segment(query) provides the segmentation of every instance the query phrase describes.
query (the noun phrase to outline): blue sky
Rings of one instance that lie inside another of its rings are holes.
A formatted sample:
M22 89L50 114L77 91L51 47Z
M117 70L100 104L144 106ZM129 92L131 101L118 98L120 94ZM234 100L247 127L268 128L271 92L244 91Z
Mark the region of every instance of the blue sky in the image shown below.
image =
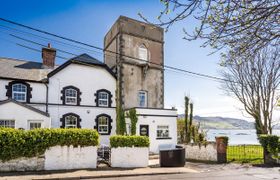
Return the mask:
M22 1L17 1L9 0L2 3L0 7L0 16L14 21L57 34L101 47L103 47L103 37L117 18L122 15L141 20L137 14L140 12L150 20L155 22L160 11L163 7L159 0L123 0L119 1L107 0L102 1L92 0L85 0L81 1L69 0L59 1L55 0L41 1L36 0ZM165 71L165 105L167 108L174 106L179 109L179 113L183 112L184 95L190 95L194 103L194 113L203 116L221 116L243 118L248 119L239 111L243 107L235 100L225 95L220 87L220 83L207 79L170 71ZM208 56L211 51L209 48L201 48L202 41L194 41L190 42L182 39L183 35L182 28L193 29L195 21L192 19L173 25L165 35L165 64L171 66L177 67L193 71L212 75L219 76L219 54ZM39 49L41 47L21 41L10 36L8 32L1 25L10 26L14 28L18 28L0 21L0 53L0 57L8 57L36 61L41 61L41 54L18 46L13 42L17 42ZM103 57L102 53L84 51L56 43L52 42L53 47L69 51L76 54L80 54L85 52L102 61ZM26 38L34 40L44 44L48 44L47 40L35 38L31 36L23 36ZM58 54L67 57L72 57L66 54ZM58 59L58 63L64 62ZM28 30L19 28L22 30L26 31Z

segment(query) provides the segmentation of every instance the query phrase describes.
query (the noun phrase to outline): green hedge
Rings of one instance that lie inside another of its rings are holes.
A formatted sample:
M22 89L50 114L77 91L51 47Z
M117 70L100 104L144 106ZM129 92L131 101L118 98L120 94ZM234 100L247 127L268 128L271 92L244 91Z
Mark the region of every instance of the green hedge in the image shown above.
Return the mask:
M112 148L123 147L149 147L149 138L145 136L125 136L118 135L114 136L111 136L110 139L110 144Z
M14 129L6 128L0 128L0 160L5 161L21 157L33 157L44 154L45 151L50 147L58 145L64 146L65 145L70 146L68 145L79 146L77 145L84 146L97 146L99 143L99 136L96 130L84 129L36 129L27 131L23 130Z
M279 158L278 155L279 152L280 154L280 146L279 137L275 135L260 135L258 138L260 143L263 147L265 150L274 155L275 158Z

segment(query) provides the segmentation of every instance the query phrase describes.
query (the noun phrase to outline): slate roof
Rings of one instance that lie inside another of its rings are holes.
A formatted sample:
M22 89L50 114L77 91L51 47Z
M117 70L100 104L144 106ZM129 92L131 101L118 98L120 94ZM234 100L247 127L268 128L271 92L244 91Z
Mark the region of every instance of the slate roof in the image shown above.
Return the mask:
M1 105L11 102L23 107L35 112L45 116L49 117L49 114L45 112L31 106L27 104L16 101L12 99L6 99L8 100L0 101L0 105Z
M37 62L27 61L9 58L0 58L0 78L15 79L20 79L34 81L40 81L45 78L47 77L47 74L53 69L46 69L42 68L42 63Z
M107 65L94 58L87 54L82 54L80 55L72 58L67 61L63 64L59 66L57 66L53 69L44 69L42 65L42 63L38 62L28 61L9 58L1 58L0 56L0 79L18 79L32 81L41 82L42 80L51 76L58 72L72 63L80 64L85 65L95 65L100 66L106 69L109 73L115 77L115 75Z

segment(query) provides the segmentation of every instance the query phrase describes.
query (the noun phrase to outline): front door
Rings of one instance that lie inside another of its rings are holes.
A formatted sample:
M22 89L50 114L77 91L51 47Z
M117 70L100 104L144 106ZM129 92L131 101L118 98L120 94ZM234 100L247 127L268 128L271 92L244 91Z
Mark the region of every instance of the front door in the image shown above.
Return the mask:
M140 125L140 136L149 136L149 125Z

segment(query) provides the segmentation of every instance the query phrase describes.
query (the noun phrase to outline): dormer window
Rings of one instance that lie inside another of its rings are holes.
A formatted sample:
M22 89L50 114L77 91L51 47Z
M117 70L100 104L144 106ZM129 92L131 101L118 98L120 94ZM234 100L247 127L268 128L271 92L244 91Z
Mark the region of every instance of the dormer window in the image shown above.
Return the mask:
M9 83L6 87L7 90L6 95L7 97L16 100L14 101L30 103L30 100L32 97L31 93L32 89L29 84L24 81L20 81L16 80L18 81L13 81L9 82Z
M62 91L61 90L62 95L61 99L64 105L80 105L81 98L80 97L81 93L79 89L73 86L66 86L68 87L64 87Z
M27 86L23 84L19 83L15 84L13 84L12 87L12 99L13 99L20 102L26 102L27 96Z
M95 100L96 104L96 106L101 107L111 107L112 103L112 96L111 92L105 89L99 89L101 90L97 90L95 94L96 98Z
M146 63L148 60L148 51L145 45L142 44L139 48L138 50L139 58L140 60L141 58L141 63Z

